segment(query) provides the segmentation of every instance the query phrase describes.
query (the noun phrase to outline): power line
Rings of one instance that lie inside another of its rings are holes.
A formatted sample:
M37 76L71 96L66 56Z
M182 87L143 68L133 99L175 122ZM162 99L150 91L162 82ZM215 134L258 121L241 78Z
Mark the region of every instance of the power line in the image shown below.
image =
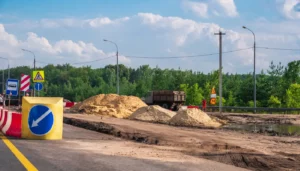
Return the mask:
M107 59L112 57L114 56L110 56L110 57L99 59L91 61L82 62L72 63L70 64L73 65L79 64L90 63L95 62ZM40 61L36 61L37 63L48 64L54 64L52 63L44 62Z
M202 54L194 55L176 56L140 56L128 55L124 55L125 57L130 58L147 59L168 59L185 58L193 58L209 56L217 55L220 53L218 52L214 53ZM267 47L266 47L255 47L261 49L273 50L290 51L300 51L300 49L286 48ZM82 64L95 62L105 60L113 57L115 56L112 56L108 57L91 61L81 62L71 63L71 65L77 65ZM247 48L238 49L234 50L227 51L221 52L224 54L231 53L251 49L254 47L249 47ZM37 63L48 64L52 64L54 63L50 63L41 61L36 61ZM12 60L28 60L26 59L9 59Z
M218 52L216 53L202 54L194 55L178 56L155 56L157 57L151 56L138 56L124 55L125 57L130 58L135 58L152 59L164 59L185 58L192 58L199 57L208 56L217 55L220 53ZM249 47L247 48L239 49L222 52L224 53L222 54L226 53L230 53L246 50L251 49L254 47Z
M47 64L51 64L53 63L44 62L40 61L35 61L38 63Z
M71 65L75 65L79 64L90 63L104 60L108 59L113 57L114 56L109 56L111 57L108 57L96 60L83 62L71 63Z
M266 47L255 47L257 48L264 49L273 50L277 50L290 51L300 51L300 49L296 49L286 48L280 48Z

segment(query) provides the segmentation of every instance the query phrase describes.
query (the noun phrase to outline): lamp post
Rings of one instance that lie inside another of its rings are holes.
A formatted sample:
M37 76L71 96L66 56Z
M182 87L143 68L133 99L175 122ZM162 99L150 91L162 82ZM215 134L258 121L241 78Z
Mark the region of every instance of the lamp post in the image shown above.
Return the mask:
M34 71L36 67L36 58L34 52L31 51L26 49L22 49L22 50L30 53L33 54L34 60ZM33 92L33 96L35 96L35 89Z
M254 113L256 113L256 41L254 32L248 28L244 26L243 27L243 28L249 30L251 33L252 31L252 33L254 37L254 70L253 74L254 80L254 109L255 107Z
M117 63L117 93L119 96L119 71L118 56L118 48L117 44L109 40L104 39L103 41L111 43L115 45L116 47L117 52L116 50Z
M26 49L22 49L22 50L30 53L33 54L34 58L34 71L35 69L36 64L36 60L35 57L36 59L34 52L31 51Z
M0 57L0 59L2 59L7 60L8 64L8 78L10 78L10 68L9 59L4 57Z
M10 78L10 72L9 59L4 57L0 57L0 59L2 59L7 60L8 64L8 78ZM4 94L4 86L5 88L4 83L4 70L3 68L2 77L2 88Z

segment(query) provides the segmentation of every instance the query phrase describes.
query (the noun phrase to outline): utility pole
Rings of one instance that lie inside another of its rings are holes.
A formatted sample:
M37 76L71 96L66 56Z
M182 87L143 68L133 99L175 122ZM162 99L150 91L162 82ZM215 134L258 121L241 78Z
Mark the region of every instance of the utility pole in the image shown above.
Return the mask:
M222 33L220 29L219 32L214 34L214 35L218 35L219 37L219 111L221 115L222 112L222 36L226 34L224 33Z
M117 89L116 87L117 91L118 96L119 94L119 89L120 91L119 86L119 67L118 60L119 62L118 55L118 48L117 44L109 40L104 39L103 41L108 42L109 42L115 45L116 49L117 64Z

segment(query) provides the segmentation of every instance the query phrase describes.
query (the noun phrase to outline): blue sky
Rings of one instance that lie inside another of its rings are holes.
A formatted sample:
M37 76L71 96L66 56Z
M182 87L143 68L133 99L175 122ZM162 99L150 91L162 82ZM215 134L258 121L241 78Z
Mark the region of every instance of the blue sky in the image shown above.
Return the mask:
M112 40L118 44L120 53L120 62L131 67L137 67L141 65L148 64L154 67L191 69L207 73L218 68L218 55L206 56L194 58L164 59L145 59L133 58L129 56L149 56L153 57L198 55L218 52L218 37L213 35L220 27L225 33L223 44L225 51L247 48L253 46L253 37L250 32L242 28L243 24L255 32L258 46L300 49L300 12L296 11L296 7L300 5L300 0L142 0L130 0L124 1L118 0L33 0L29 1L21 0L0 0L0 41L3 46L0 49L0 56L10 58L12 66L28 65L32 63L30 54L19 50L23 48L29 49L35 53L40 66L50 63L56 64L86 62L113 56L115 49L113 45L102 41L104 39ZM224 54L223 65L225 72L237 73L245 73L252 72L253 64L253 49ZM286 63L290 61L300 59L299 51L280 51L257 49L257 69L267 69L271 61ZM114 57L108 59L90 63L78 64L75 66L90 65L94 68L116 63Z

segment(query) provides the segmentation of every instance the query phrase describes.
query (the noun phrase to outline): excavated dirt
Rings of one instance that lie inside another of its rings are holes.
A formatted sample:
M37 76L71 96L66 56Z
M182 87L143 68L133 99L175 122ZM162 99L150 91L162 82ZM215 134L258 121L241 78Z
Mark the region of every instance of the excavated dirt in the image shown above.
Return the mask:
M69 114L65 114L64 119L65 123L109 134L142 143L156 145L155 147L169 151L174 151L189 155L216 161L248 169L261 171L266 170L282 171L295 170L299 170L300 166L300 146L299 139L291 137L274 137L248 133L242 133L228 130L210 129L198 129L192 128L174 127L166 125L141 122L137 121L120 119L107 117L102 117L87 115Z
M199 109L191 108L192 109L183 110L179 110L177 114L173 117L171 118L170 123L171 125L180 126L195 126L193 127L201 126L216 127L220 127L222 124L216 120L211 119L207 114Z
M167 124L169 121L176 113L168 110L156 105L152 105L154 106L147 106L140 108L134 112L130 117L129 115L129 119L150 122L162 123Z
M89 98L82 102L77 104L70 109L70 110L73 114L75 112L79 113L92 114L99 115L110 116L118 118L126 118L129 116L138 109L142 107L147 106L140 98L133 96L121 96L114 94L101 94Z
M300 115L277 114L246 114L226 113L221 114L217 113L209 113L210 116L213 116L218 118L223 119L228 121L228 123L243 124L287 124L300 125Z

